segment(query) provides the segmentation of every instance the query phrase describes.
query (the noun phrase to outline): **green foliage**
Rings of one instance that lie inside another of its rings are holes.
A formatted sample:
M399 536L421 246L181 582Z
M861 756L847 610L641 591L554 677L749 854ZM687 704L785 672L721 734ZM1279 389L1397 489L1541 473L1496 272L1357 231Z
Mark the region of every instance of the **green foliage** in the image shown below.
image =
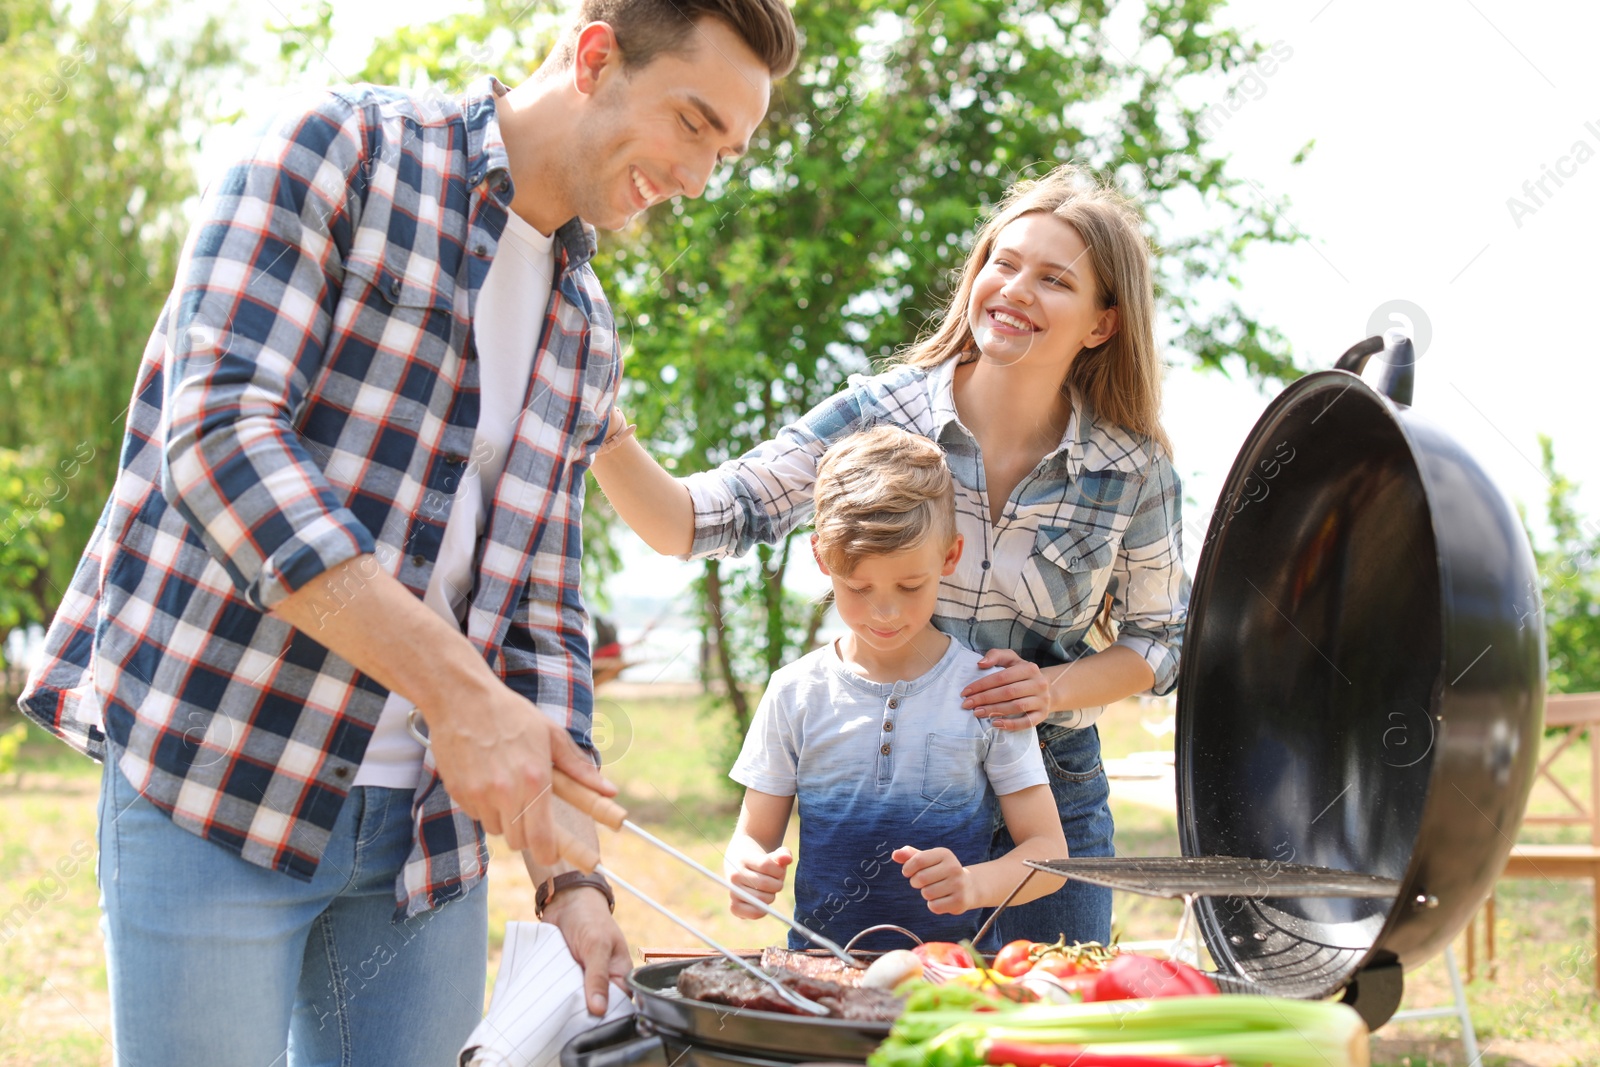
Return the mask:
M1578 487L1556 469L1551 438L1541 436L1541 466L1549 485L1545 511L1554 542L1544 550L1534 544L1544 608L1548 651L1548 687L1551 692L1560 693L1600 691L1600 523L1580 517L1573 500Z
M364 81L414 88L432 88L451 93L460 92L486 74L493 74L510 86L528 78L551 48L562 25L555 15L567 8L554 0L483 0L480 11L453 15L435 22L404 27L376 43L358 77Z
M184 17L170 0L99 1L91 5L55 0L7 0L0 13L0 74L9 88L0 121L6 164L0 171L0 322L0 371L10 402L0 406L0 447L35 449L45 471L70 462L82 466L52 505L63 524L50 538L46 579L39 588L38 615L52 613L111 490L125 410L141 352L172 282L185 228L181 207L194 192L192 146L217 85L216 72L234 62L235 50L221 33L219 17Z
M16 451L0 447L0 675L7 666L4 650L6 638L14 628L45 620L41 607L48 558L46 544L62 525L62 518L52 507L65 491L68 481L52 471L30 464Z

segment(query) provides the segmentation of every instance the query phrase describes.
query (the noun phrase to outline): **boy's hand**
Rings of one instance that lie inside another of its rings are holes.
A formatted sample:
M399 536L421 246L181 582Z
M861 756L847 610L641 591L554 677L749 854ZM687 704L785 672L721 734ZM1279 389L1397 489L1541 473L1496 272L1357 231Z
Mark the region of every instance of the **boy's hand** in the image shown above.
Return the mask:
M1050 713L1050 691L1048 681L1037 665L1022 658L1014 649L990 649L977 665L982 668L1001 667L1005 669L978 678L962 691L963 707L972 711L975 716L988 719L997 729L1020 730L1039 725Z
M949 848L920 850L910 846L903 846L892 853L892 859L902 865L902 873L914 888L920 890L930 912L937 914L961 914L979 905L973 898L975 892L974 879Z
M793 862L794 856L787 847L781 846L768 854L753 848L739 856L729 855L726 875L731 882L771 905L783 887L786 875L785 868ZM730 893L730 911L734 916L745 919L764 919L765 914L749 903Z

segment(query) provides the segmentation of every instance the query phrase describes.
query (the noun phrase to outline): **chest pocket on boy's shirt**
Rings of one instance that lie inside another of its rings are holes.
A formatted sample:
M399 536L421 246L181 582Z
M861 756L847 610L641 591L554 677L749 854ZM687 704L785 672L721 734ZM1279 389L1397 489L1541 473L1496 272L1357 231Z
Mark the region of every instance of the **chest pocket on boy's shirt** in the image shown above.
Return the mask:
M1116 556L1116 546L1111 535L1085 528L1041 526L1037 534L1033 553L1024 563L1014 598L1021 610L1059 626L1070 626L1081 618L1092 617L1100 605L1095 591L1105 589L1109 583L1109 573Z
M985 778L984 765L989 741L979 736L929 734L926 739L926 746L921 796L933 806L949 809L971 809L979 798Z

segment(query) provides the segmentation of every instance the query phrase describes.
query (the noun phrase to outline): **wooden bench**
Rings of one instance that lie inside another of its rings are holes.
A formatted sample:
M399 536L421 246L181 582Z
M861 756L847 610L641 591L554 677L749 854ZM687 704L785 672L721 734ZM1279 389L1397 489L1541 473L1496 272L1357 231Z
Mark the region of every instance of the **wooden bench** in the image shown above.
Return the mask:
M1565 800L1570 810L1556 814L1535 814L1524 817L1523 825L1578 825L1588 827L1590 841L1586 844L1514 844L1501 878L1591 879L1594 899L1594 944L1595 987L1600 990L1600 817L1600 700L1600 693L1553 695L1546 698L1545 726L1570 728L1539 765L1537 775L1550 783ZM1588 733L1590 748L1589 793L1586 803L1550 773L1555 760L1577 739ZM1492 890L1485 904L1485 944L1487 961L1492 970L1495 953L1495 898ZM1468 979L1476 975L1474 924L1468 924Z

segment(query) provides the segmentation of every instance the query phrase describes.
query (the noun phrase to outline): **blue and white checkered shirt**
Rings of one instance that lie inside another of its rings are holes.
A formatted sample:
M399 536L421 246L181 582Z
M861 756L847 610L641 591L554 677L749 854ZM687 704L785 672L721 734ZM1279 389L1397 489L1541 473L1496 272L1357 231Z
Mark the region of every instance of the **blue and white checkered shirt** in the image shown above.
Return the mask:
M997 522L992 522L981 450L957 414L952 389L956 359L929 370L903 366L873 376L853 375L847 388L742 457L685 479L694 505L696 531L689 557L702 558L743 554L757 543L773 543L810 518L816 468L825 449L851 433L888 423L932 439L944 449L956 483L957 528L966 543L957 571L942 580L933 623L961 643L979 651L1007 647L1043 667L1072 662L1091 651L1085 639L1109 591L1117 643L1140 653L1155 674L1152 694L1165 694L1175 686L1190 587L1181 560L1181 486L1169 457L1143 439L1098 419L1080 398L1059 445L1018 484ZM1048 722L1082 728L1096 720L1102 708L1054 712Z
M131 783L182 827L265 867L310 880L385 701L386 689L268 610L310 584L329 613L360 592L360 567L337 589L323 573L363 553L421 598L434 566L454 495L473 448L480 390L472 315L515 195L494 102L505 88L489 78L460 99L429 100L366 85L328 93L271 124L210 189L137 374L115 489L46 637L45 657L19 701L27 714L85 753L115 760ZM556 231L553 291L527 294L547 308L526 394L476 558L465 635L505 683L588 745L592 705L587 619L578 587L583 476L605 429L621 367L612 314L592 268L594 233L574 218ZM410 916L465 892L485 876L488 855L481 830L446 794L429 752L413 804L414 846L396 883L397 906Z

